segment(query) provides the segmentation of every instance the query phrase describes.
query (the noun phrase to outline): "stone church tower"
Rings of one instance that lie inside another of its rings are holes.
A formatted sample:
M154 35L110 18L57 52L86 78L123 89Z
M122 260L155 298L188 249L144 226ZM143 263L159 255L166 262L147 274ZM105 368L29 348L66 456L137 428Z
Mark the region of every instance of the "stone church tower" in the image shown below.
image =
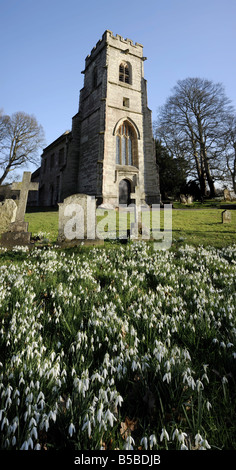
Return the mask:
M80 92L79 110L72 120L72 133L66 133L54 142L59 147L54 149L54 143L48 146L42 157L42 166L47 166L45 160L51 156L46 153L53 153L53 163L57 153L63 153L59 148L64 143L64 162L57 177L57 188L58 202L75 193L82 193L95 196L98 203L110 204L116 207L119 203L130 204L130 195L138 187L142 202L150 204L160 202L159 179L155 158L151 113L147 105L147 89L144 77L144 67L143 46L128 39L124 39L118 35L114 36L112 32L107 30L86 58L84 72L84 86ZM48 183L41 178L41 187L46 187Z

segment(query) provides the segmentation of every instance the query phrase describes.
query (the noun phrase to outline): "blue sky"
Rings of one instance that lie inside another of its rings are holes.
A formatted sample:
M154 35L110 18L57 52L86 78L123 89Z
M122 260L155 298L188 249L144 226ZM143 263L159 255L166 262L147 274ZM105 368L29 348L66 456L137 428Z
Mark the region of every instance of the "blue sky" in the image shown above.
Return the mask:
M144 45L144 54L148 59L144 64L146 78L148 82L148 103L153 113L153 120L156 120L157 109L165 102L177 80L196 76L223 83L226 93L236 108L236 53L236 0L115 0L82 0L0 0L0 33L1 55L0 92L0 106L6 114L22 111L35 115L45 132L47 145L71 127L71 118L78 110L79 92L83 85L83 71L85 58L107 29Z

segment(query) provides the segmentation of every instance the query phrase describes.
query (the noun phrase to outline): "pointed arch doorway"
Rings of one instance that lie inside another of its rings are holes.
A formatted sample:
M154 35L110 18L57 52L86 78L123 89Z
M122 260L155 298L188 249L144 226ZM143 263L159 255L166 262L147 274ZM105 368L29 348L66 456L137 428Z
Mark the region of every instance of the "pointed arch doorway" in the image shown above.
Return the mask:
M130 203L131 185L130 181L126 179L122 179L119 184L119 204L124 204L129 205Z

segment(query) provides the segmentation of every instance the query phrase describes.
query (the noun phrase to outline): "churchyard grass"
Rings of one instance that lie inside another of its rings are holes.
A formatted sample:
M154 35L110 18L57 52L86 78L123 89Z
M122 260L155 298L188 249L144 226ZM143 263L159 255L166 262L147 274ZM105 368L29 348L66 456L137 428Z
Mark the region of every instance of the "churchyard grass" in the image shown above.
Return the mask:
M92 248L81 247L70 250L62 250L49 247L35 248L30 252L22 248L15 248L13 252L0 251L0 449L154 449L236 449L235 419L236 403L235 397L236 357L235 338L236 332L235 303L236 245L218 248L177 244L169 251L155 251L147 242Z
M206 247L210 245L216 247L226 247L231 244L234 244L236 239L236 210L231 210L232 221L228 224L222 224L221 216L223 209L215 209L210 206L208 209L203 208L196 210L188 209L180 210L174 209L172 212L172 227L173 247L180 244L188 243L197 246L201 244ZM39 236L39 238L48 240L52 243L56 243L58 230L58 211L51 211L49 212L30 212L25 215L25 220L29 222L29 229L35 237ZM161 228L163 228L164 211L161 211ZM117 227L119 223L118 218L119 216L117 212ZM128 227L129 229L129 220Z

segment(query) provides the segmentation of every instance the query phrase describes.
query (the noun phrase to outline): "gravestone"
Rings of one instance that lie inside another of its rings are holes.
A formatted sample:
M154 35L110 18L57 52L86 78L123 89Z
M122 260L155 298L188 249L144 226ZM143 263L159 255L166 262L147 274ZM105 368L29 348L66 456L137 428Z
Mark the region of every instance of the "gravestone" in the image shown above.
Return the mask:
M6 199L4 202L0 203L0 233L2 233L6 232L9 228L10 224L15 221L17 209L17 205L13 199Z
M103 244L104 240L99 240L96 235L96 201L94 197L84 194L74 194L74 195L67 197L63 202L58 204L59 208L58 242L62 245L69 246L73 246L81 243L82 242L87 245L91 244Z
M193 196L189 195L187 198L187 204L192 204L193 202Z
M20 191L20 195L19 202L16 213L15 221L10 224L7 232L3 233L1 239L1 245L9 247L17 245L23 246L31 244L30 243L31 234L28 230L28 223L24 221L25 214L28 196L28 192L31 190L38 190L38 183L31 183L31 172L24 172L22 182L18 183L13 183L11 187L13 191L14 190Z
M187 199L185 195L181 194L180 195L180 203L185 204L187 204Z
M140 188L141 187L137 186L135 188L135 192L130 194L130 198L135 200L135 219L134 223L131 224L131 238L133 239L137 239L142 237L144 239L149 239L150 237L150 232L142 223L142 216L141 197L141 193Z
M228 189L224 189L224 200L227 201L231 201L231 195L229 190Z
M222 223L230 223L231 221L231 212L228 210L224 210L222 213Z

